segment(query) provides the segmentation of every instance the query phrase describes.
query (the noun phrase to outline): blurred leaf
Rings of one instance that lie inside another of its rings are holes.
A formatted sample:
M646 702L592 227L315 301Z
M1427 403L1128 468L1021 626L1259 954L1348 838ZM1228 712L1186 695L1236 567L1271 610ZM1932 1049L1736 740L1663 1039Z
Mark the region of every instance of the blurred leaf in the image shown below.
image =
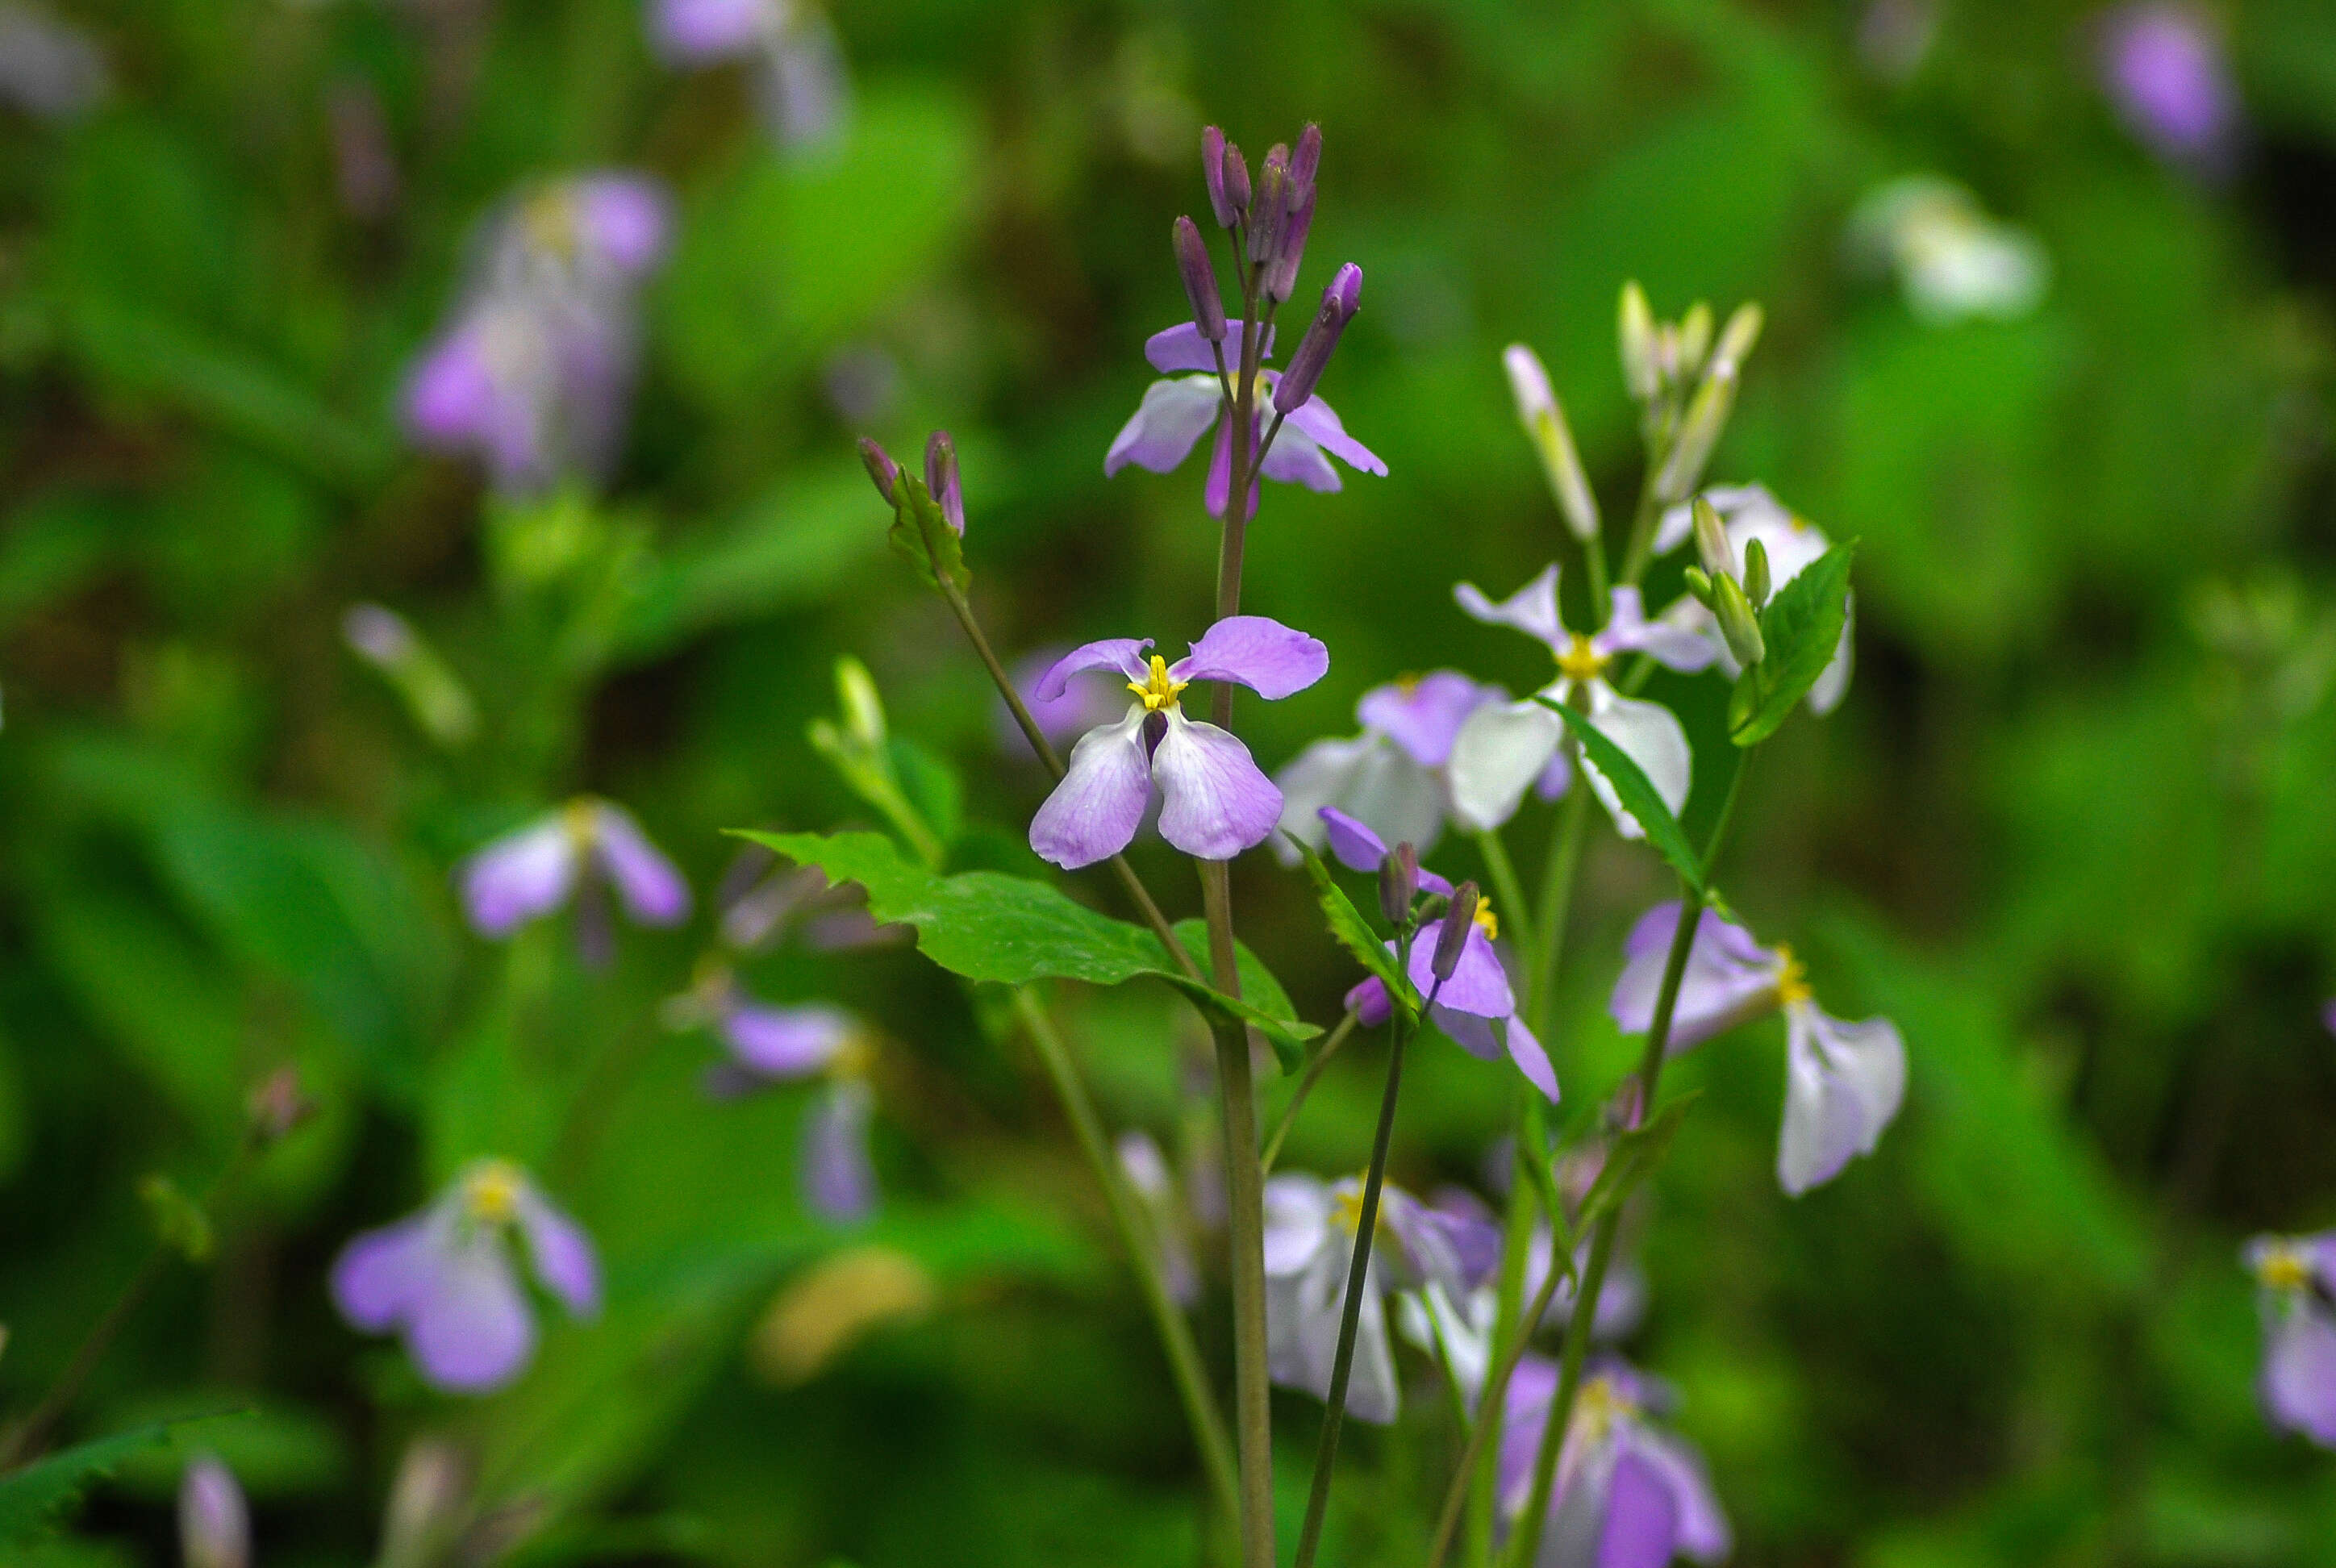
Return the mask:
M1586 1232L1609 1211L1617 1210L1660 1165L1689 1110L1701 1092L1694 1091L1669 1099L1650 1120L1613 1135L1597 1176L1582 1200L1573 1224L1576 1233Z
M0 1477L0 1545L19 1546L59 1527L55 1516L76 1502L84 1491L133 1455L168 1441L174 1428L186 1424L182 1420L158 1422L78 1445Z
M317 1496L344 1482L350 1464L347 1445L339 1428L324 1411L277 1400L247 1410L219 1414L236 1396L222 1390L197 1388L141 1398L112 1409L117 1418L133 1423L162 1422L173 1428L165 1446L140 1450L123 1458L113 1480L122 1490L154 1500L169 1499L176 1493L188 1455L210 1452L225 1462L247 1494L256 1499Z
M1612 784L1624 807L1646 833L1647 840L1668 861L1692 890L1707 892L1703 867L1677 818L1669 811L1637 764L1581 713L1567 705L1537 695L1536 700L1560 716L1582 746L1588 761Z
M1849 571L1856 541L1837 544L1777 589L1760 615L1759 625L1767 657L1755 668L1758 704L1744 722L1732 729L1730 737L1738 747L1757 745L1776 730L1825 671L1837 649L1846 619Z

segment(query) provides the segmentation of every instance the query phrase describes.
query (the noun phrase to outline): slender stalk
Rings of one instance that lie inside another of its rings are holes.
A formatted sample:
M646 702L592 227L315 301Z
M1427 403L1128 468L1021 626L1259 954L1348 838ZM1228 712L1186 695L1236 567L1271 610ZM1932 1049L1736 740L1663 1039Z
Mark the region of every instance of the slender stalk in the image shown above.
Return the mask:
M1539 950L1533 938L1535 929L1515 866L1497 829L1480 830L1474 835L1494 891L1502 924L1517 948L1530 953Z
M1527 1142L1533 1118L1532 1101L1539 1093L1528 1083L1517 1085L1510 1195L1504 1223L1503 1253L1496 1282L1494 1346L1521 1340L1519 1325L1525 1321L1524 1281L1539 1211L1536 1186L1526 1173ZM1465 1479L1468 1490L1468 1560L1474 1564L1490 1563L1497 1475L1489 1465ZM1504 1417L1505 1378L1488 1378L1485 1390L1480 1390L1480 1424L1489 1429L1484 1440L1495 1454Z
M1574 884L1590 819L1591 792L1586 781L1578 777L1565 802L1546 861L1540 905L1535 922L1540 940L1529 975L1526 998L1530 1026L1537 1037L1544 1036L1552 1026L1556 977L1563 948ZM1574 763L1578 770L1582 765L1577 751Z
M1032 987L1015 987L1012 1003L1064 1106L1080 1146L1102 1188L1166 1356L1218 1508L1229 1524L1239 1518L1240 1496L1232 1451L1189 1325L1167 1289L1157 1246L1152 1244L1150 1227L1113 1155L1099 1116L1062 1037Z
M1278 1154L1300 1110L1331 1057L1338 1050L1358 1025L1358 1014L1349 1010L1310 1060L1294 1093L1265 1145L1260 1159L1261 1171L1269 1175L1278 1158Z
M1585 542L1585 555L1593 606L1598 607L1597 613L1601 617L1610 601L1609 573L1602 534L1595 530Z

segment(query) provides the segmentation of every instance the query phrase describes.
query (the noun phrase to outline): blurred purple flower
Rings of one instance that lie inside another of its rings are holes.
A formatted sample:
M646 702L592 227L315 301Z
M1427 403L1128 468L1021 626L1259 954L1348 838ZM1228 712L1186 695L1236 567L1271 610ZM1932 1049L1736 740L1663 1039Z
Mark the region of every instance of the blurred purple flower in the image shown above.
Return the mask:
M1478 683L1460 672L1447 669L1370 688L1357 705L1362 732L1352 738L1315 741L1273 776L1285 799L1279 828L1313 849L1321 849L1324 832L1319 811L1330 805L1368 824L1388 842L1410 842L1423 855L1432 849L1452 808L1446 766L1461 725L1479 706L1508 697L1504 687ZM1275 852L1294 865L1297 853L1277 839Z
M580 798L483 847L459 868L462 896L471 924L482 937L506 938L521 924L548 915L566 904L580 887L604 881L612 886L636 923L669 927L686 919L691 905L690 891L676 867L645 837L634 818L620 806L590 797Z
M1016 663L1010 673L1015 687L1046 739L1060 752L1091 729L1110 723L1122 714L1124 686L1102 668L1085 670L1068 678L1057 695L1050 699L1038 696L1040 684L1069 650L1058 646L1033 652ZM1032 756L1027 737L1001 696L994 705L996 727L1001 748L1015 755Z
M2238 95L2219 39L2205 16L2188 5L2148 3L2125 5L2101 19L2100 68L2104 84L2130 130L2162 158L2203 172L2217 174L2228 167L2239 125Z
M1197 372L1153 383L1107 452L1105 467L1108 477L1130 463L1155 472L1171 472L1184 461L1202 434L1218 428L1205 489L1210 513L1222 516L1231 490L1231 422L1218 423L1222 396L1211 345L1190 321L1154 335L1146 342L1146 358L1162 373ZM1317 394L1291 411L1262 463L1262 476L1326 492L1340 491L1343 482L1326 453L1364 472L1385 475L1385 463L1345 432L1335 412ZM1259 424L1252 441L1263 438L1279 374L1261 369L1252 414ZM1249 328L1237 319L1228 322L1227 360L1231 366ZM1270 356L1272 328L1267 327L1263 353Z
M1273 1382L1327 1398L1361 1208L1362 1182L1351 1177L1330 1185L1309 1174L1283 1174L1267 1181L1264 1196L1269 1368ZM1433 1282L1455 1294L1470 1283L1463 1255L1474 1249L1459 1231L1465 1222L1421 1203L1390 1183L1382 1188L1378 1216L1388 1233L1375 1243L1359 1310L1347 1411L1353 1417L1379 1424L1393 1422L1400 1406L1383 1300L1389 1290Z
M184 1568L249 1568L250 1526L246 1497L231 1471L216 1455L202 1453L191 1457L183 1474L178 1499L178 1520Z
M729 61L743 61L754 69L757 103L766 125L784 148L796 149L828 141L841 131L850 112L851 87L836 34L823 12L802 0L650 0L648 24L653 44L663 58L676 67L700 67Z
M2267 1349L2258 1386L2268 1418L2277 1427L2304 1435L2323 1446L2336 1447L2336 1231L2296 1238L2258 1236L2246 1244L2243 1260L2257 1280Z
M40 120L60 121L74 118L102 102L110 91L109 74L103 56L83 31L28 5L0 4L0 101Z
M1677 608L1654 620L1646 619L1636 587L1615 587L1607 625L1592 636L1570 632L1561 621L1558 608L1558 568L1553 564L1508 599L1494 603L1470 582L1456 585L1454 597L1471 618L1519 630L1545 645L1557 664L1558 677L1534 695L1564 703L1582 688L1591 722L1639 765L1674 814L1685 804L1692 760L1684 730L1667 707L1620 695L1607 678L1607 668L1622 653L1644 653L1670 669L1689 673L1708 667L1716 658L1710 641L1682 621ZM1455 816L1475 830L1499 827L1514 813L1530 786L1548 799L1562 795L1572 784L1562 720L1534 699L1480 705L1466 717L1453 745L1448 768ZM1642 836L1607 781L1591 766L1590 783L1625 837Z
M415 443L427 448L481 456L499 488L522 493L539 491L572 473L600 476L616 455L637 357L636 288L664 255L670 221L663 187L644 177L603 173L553 181L527 193L487 226L478 270L448 326L410 371L404 394L404 421Z
M1546 1525L1533 1560L1539 1568L1658 1568L1682 1554L1702 1563L1721 1561L1732 1549L1731 1531L1698 1456L1685 1442L1646 1421L1650 1385L1619 1359L1606 1358L1593 1367L1580 1387L1560 1452ZM1515 1368L1507 1389L1499 1468L1501 1505L1512 1520L1527 1505L1539 1446L1560 1377L1556 1364L1530 1353Z
M1163 799L1158 829L1170 844L1199 859L1226 861L1265 840L1281 813L1282 800L1240 740L1222 728L1184 716L1178 694L1193 681L1235 681L1273 700L1314 685L1328 669L1328 654L1320 641L1263 616L1237 616L1216 621L1173 667L1157 655L1143 659L1152 639L1115 638L1089 643L1063 657L1037 686L1041 701L1057 700L1078 673L1102 667L1120 670L1136 698L1119 723L1091 729L1074 747L1065 776L1034 816L1030 843L1042 859L1074 870L1116 854L1133 840L1157 784Z
M1904 1046L1896 1026L1882 1017L1853 1023L1835 1018L1815 1007L1804 967L1787 947L1762 948L1746 929L1705 910L1697 929L1679 989L1667 1049L1675 1055L1743 1022L1782 1009L1788 1022L1787 1075L1777 1171L1781 1186L1794 1196L1833 1178L1854 1155L1871 1153L1903 1102L1906 1067ZM1626 941L1626 965L1610 999L1610 1011L1625 1033L1650 1030L1681 905L1672 901L1652 908L1635 924Z
M1713 487L1701 494L1721 518L1734 558L1744 560L1749 542L1757 539L1767 556L1773 587L1779 589L1826 553L1832 543L1825 533L1779 502L1765 486ZM1809 711L1821 716L1836 707L1847 689L1854 665L1854 592L1848 600L1850 615L1831 661L1808 691ZM1689 597L1667 612L1666 620L1698 629L1710 640L1719 667L1732 681L1740 671L1710 611ZM1663 554L1688 542L1693 530L1690 502L1667 510L1661 519L1654 549Z
M1516 999L1494 943L1499 926L1489 897L1480 894L1475 920L1452 973L1439 987L1433 971L1436 930L1426 928L1412 943L1406 973L1422 998L1436 997L1427 1015L1441 1032L1480 1059L1496 1060L1504 1051L1534 1086L1553 1102L1559 1098L1559 1086L1545 1051L1517 1013ZM1367 825L1327 806L1321 812L1330 849L1348 869L1375 872L1387 853L1386 846ZM1377 1027L1390 1017L1391 1006L1386 986L1374 975L1348 992L1346 1003L1365 1027ZM1423 868L1419 883L1426 891L1451 894L1447 881ZM1389 940L1390 954L1398 947Z
M1181 1305L1190 1307L1198 1298L1201 1283L1190 1237L1190 1222L1180 1198L1173 1174L1157 1143L1145 1132L1132 1129L1121 1135L1115 1146L1121 1170L1149 1218L1153 1242L1168 1295Z
M498 1388L520 1375L532 1356L536 1328L505 1237L514 1228L522 1237L532 1274L577 1320L594 1318L599 1308L599 1267L592 1245L579 1226L544 1200L522 1170L505 1160L473 1163L432 1205L403 1222L355 1236L332 1266L331 1287L337 1308L353 1326L372 1333L399 1332L423 1380L446 1392L477 1394Z

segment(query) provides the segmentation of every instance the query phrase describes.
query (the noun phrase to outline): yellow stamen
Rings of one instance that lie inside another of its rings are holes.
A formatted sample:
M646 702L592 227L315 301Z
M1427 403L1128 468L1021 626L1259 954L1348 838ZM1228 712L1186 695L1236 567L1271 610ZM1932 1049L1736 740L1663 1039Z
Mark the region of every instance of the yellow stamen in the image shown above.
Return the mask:
M1338 1191L1334 1197L1331 1220L1338 1228L1351 1236L1358 1230L1361 1216L1362 1189L1359 1180L1354 1189ZM1387 1212L1383 1190L1377 1230L1384 1231L1387 1227Z
M1474 915L1475 921L1488 940L1498 940L1498 921L1490 899L1480 896L1480 900Z
M866 1037L854 1034L841 1043L829 1061L827 1070L832 1076L842 1079L865 1080L871 1075L874 1065L874 1049Z
M496 1159L480 1162L464 1177L463 1211L472 1222L485 1226L509 1223L516 1215L519 1201L527 1184L523 1173L509 1161Z
M563 189L553 189L530 200L523 209L522 220L530 239L540 248L564 261L572 259L579 246L579 237L577 206L571 193Z
M1595 1440L1602 1437L1617 1419L1635 1414L1638 1406L1609 1377L1596 1376L1586 1380L1581 1389L1574 1418L1586 1440Z
M2313 1274L2310 1262L2301 1249L2282 1243L2269 1249L2258 1262L2256 1271L2259 1281L2266 1288L2284 1291L2299 1291L2309 1288Z
M1568 648L1555 656L1561 674L1567 679L1584 682L1600 677L1610 661L1609 656L1598 651L1590 638L1573 632Z
M1179 694L1190 683L1171 678L1164 657L1155 654L1150 657L1148 677L1143 682L1128 681L1127 688L1141 699L1147 712L1161 712L1177 706Z
M597 834L597 803L589 796L578 796L562 807L561 818L563 825L572 843L579 852L588 851L594 843Z
M1813 999L1813 989L1807 982L1806 966L1795 958L1788 945L1779 944L1777 950L1780 969L1776 984L1776 993L1780 1008Z

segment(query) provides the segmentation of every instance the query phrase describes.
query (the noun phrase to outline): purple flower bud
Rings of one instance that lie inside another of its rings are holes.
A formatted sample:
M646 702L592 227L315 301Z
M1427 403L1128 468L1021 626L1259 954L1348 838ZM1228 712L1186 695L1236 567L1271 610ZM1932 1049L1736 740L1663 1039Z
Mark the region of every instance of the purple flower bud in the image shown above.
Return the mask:
M1275 385L1273 402L1277 414L1286 416L1308 403L1345 326L1358 308L1362 273L1357 265L1345 263L1324 291L1320 307L1286 371Z
M899 472L898 465L874 438L861 437L858 443L861 457L879 494L888 505L893 504L895 487Z
M1179 216L1173 229L1173 243L1180 276L1202 335L1210 343L1221 342L1226 335L1226 317L1207 247L1193 220L1187 216Z
M1202 134L1203 173L1213 217L1221 227L1231 229L1238 218L1238 207L1228 195L1226 172L1227 143L1222 131L1213 124L1204 128Z
M1249 214L1248 244L1249 259L1254 266L1268 267L1278 258L1282 237L1290 214L1289 151L1286 145L1277 143L1270 150L1260 168Z
M961 479L952 437L944 430L935 430L929 438L925 458L927 489L949 522L960 538L965 532L965 521Z
M1287 301L1294 289L1314 211L1314 192L1310 185L1287 219L1277 257L1265 271L1264 290L1274 301Z
M1378 872L1378 891L1381 911L1391 924L1401 928L1408 919L1419 888L1420 875L1417 851L1412 843L1403 841L1383 858Z
M1220 177L1226 205L1237 219L1246 215L1251 198L1251 181L1246 161L1237 145L1228 141L1224 143Z
M1319 124L1310 122L1303 130L1290 161L1292 206L1310 208L1321 152L1322 138Z
M1436 982L1449 981L1457 966L1470 933L1475 930L1479 894L1476 884L1468 881L1458 885L1452 894L1449 909L1439 930L1429 969Z
M230 1471L217 1456L204 1453L192 1460L184 1474L179 1497L179 1522L183 1559L189 1568L248 1568L249 1558L249 1522L244 1495Z

